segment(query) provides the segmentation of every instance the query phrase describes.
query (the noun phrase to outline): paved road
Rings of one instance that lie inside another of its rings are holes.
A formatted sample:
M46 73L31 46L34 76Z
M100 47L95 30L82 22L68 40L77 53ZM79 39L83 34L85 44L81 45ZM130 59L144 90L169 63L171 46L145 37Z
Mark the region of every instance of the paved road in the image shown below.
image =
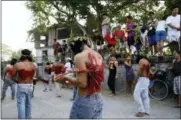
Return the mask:
M38 83L36 87L35 93L35 97L32 100L32 118L67 118L69 117L69 113L72 105L72 101L70 101L70 99L72 95L72 90L64 90L62 91L63 97L61 98L56 98L54 92L42 92L43 88L43 84L42 83ZM131 95L127 97L122 93L118 93L119 95L115 97L111 97L108 95L108 91L104 91L103 93L104 105L104 111L103 109L104 114L103 117L106 118L137 118L134 116L137 111L136 105ZM151 100L151 110L150 116L146 116L145 118L179 118L180 116L180 110L172 107L174 105L175 101L172 100L158 101ZM6 100L2 102L2 118L17 118L17 115L16 100L12 101L10 98L10 88L8 88Z

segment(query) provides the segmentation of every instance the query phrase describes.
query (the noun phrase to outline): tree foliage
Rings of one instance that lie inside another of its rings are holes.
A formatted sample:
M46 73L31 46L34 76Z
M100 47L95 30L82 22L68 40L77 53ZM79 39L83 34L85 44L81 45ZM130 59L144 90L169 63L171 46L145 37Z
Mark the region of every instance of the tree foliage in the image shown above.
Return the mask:
M12 52L12 51L8 45L2 43L2 46L1 53L6 55L10 55Z
M171 8L170 6L176 5L178 0L164 0L165 2L165 6L161 7L159 7L161 1L164 1L162 0L66 0L56 1L45 0L41 1L27 1L26 4L27 8L32 11L34 20L34 24L32 30L29 31L29 34L39 33L43 34L47 33L47 27L51 26L57 23L59 27L64 26L62 27L72 28L72 27L76 28L76 27L82 30L84 34L91 34L92 30L95 29L101 30L101 28L102 14L106 12L114 23L124 23L125 21L125 16L128 14L132 15L135 20L135 22L142 24L148 22L150 18L161 18L165 15L169 15L171 12ZM85 26L80 23L81 19L85 21ZM150 14L150 13L154 13L155 14Z

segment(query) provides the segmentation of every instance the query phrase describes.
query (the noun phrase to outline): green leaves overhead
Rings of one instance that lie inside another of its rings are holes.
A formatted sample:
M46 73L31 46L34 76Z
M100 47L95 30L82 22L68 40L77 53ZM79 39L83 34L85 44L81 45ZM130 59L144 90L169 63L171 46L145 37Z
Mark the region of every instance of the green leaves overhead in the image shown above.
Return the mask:
M96 29L101 30L102 15L105 11L109 16L112 20L112 22L119 23L125 23L125 16L129 14L130 15L132 15L136 22L140 24L146 23L152 18L160 18L171 13L171 9L170 6L176 5L178 0L165 0L165 6L160 7L161 1L163 4L163 0L65 0L57 1L45 0L43 1L27 1L26 4L27 8L32 11L33 15L34 23L32 30L39 31L40 33L44 33L47 32L47 27L57 24L60 26L69 27L67 28L76 27L83 31L84 34L88 34L89 35L93 29ZM81 22L83 20L85 21L85 25L82 25ZM154 14L150 16L150 13L154 13Z

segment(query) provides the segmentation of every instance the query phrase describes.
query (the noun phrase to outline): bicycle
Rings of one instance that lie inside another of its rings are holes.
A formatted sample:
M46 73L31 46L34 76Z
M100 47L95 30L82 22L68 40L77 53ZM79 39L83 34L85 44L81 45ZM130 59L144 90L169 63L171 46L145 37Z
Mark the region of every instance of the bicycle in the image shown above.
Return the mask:
M156 100L160 100L159 101L166 99L170 94L171 93L173 93L173 82L174 76L172 72L170 71L172 70L166 69L168 70L164 71L159 68L160 69L157 69L154 75L154 79L150 82L150 86L149 86L150 88L149 93L150 97Z

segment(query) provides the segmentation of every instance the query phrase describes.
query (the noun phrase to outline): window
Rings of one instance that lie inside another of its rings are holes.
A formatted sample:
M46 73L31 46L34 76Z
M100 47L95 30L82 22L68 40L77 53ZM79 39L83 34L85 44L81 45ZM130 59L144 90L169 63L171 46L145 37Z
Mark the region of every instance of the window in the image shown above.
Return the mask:
M40 47L45 47L45 44L41 43L40 42Z
M41 41L46 40L46 36L40 36L40 40L43 40Z
M42 53L43 56L48 56L48 54L47 50L43 50Z
M70 31L67 29L58 29L57 31L58 35L58 39L62 39L69 38L70 34Z

